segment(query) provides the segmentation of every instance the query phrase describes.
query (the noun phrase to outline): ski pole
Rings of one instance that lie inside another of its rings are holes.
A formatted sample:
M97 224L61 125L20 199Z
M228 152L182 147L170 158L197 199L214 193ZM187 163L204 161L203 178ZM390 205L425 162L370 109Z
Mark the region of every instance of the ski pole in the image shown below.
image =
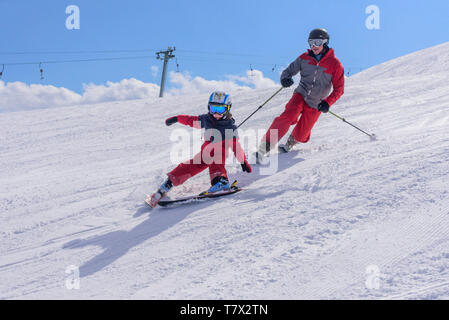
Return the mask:
M336 114L331 111L327 111L331 114L339 119L355 128L360 131L367 135L372 139L370 140L376 140L376 138L375 134L369 134L356 126L347 121L346 119Z
M241 123L239 124L237 128L238 128L242 125L251 117L258 111L267 103L283 89L285 87L282 87L278 90L268 99L252 113Z

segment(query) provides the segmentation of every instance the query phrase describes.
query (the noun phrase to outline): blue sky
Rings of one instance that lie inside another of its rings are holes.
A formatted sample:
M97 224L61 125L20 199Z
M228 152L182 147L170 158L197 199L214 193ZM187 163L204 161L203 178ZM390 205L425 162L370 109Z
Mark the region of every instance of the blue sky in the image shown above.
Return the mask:
M135 78L142 81L159 84L162 62L155 59L155 51L166 49L169 45L177 47L175 53L180 71L211 80L222 80L228 75L244 75L250 66L263 72L265 76L278 82L280 67L286 65L307 49L307 36L311 29L324 26L331 33L331 45L347 71L353 73L399 56L449 41L449 0L414 1L398 0L393 1L379 0L366 1L356 0L285 1L237 0L218 1L210 0L173 1L133 0L124 1L88 0L39 0L0 0L0 72L3 64L29 62L125 57L149 56L143 59L73 63L43 64L44 80L40 79L38 64L20 65L7 65L2 80L6 82L21 81L28 84L39 83L65 87L81 93L83 83L103 84L107 81L117 82L126 78ZM380 10L380 30L368 30L364 24L369 15L364 12L368 5L377 5ZM68 16L65 11L68 5L77 5L80 10L80 30L67 30L65 23ZM149 51L73 54L35 53L40 52L122 50L144 50ZM176 60L172 59L168 69L176 72ZM151 70L151 66L159 66L159 73L155 76ZM16 54L26 51L30 54Z

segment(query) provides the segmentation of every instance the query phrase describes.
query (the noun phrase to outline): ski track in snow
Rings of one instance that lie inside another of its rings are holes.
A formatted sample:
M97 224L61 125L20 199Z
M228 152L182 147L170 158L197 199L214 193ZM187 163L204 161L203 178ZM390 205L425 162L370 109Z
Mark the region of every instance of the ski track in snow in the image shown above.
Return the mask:
M0 299L82 299L86 298L179 299L449 299L449 205L447 183L449 156L449 109L447 79L448 62L443 60L437 69L414 71L415 61L424 55L422 51L365 71L348 79L345 96L331 109L349 121L377 135L378 139L372 142L364 135L330 115L322 115L312 133L311 142L279 156L279 169L274 175L260 175L258 165L250 175L241 172L237 164L228 165L230 179L236 178L247 190L229 197L187 206L149 210L143 203L145 195L154 191L174 165L169 160L172 127L166 128L162 120L171 115L204 113L205 95L184 96L182 110L177 96L151 102L142 100L0 114L0 210L2 214L0 233ZM241 129L265 129L282 110L292 93L290 89L282 91ZM241 121L271 94L267 90L233 92L235 118ZM199 192L208 187L208 175L205 171L174 191L172 197ZM66 268L71 265L80 266L80 290L66 290ZM378 289L366 288L366 267L376 265L380 272ZM439 49L449 51L449 43Z

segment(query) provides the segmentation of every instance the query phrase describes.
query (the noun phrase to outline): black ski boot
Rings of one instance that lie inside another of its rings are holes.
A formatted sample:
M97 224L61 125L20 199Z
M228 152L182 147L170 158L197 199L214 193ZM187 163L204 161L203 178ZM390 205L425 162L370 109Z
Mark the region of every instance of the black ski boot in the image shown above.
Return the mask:
M283 153L286 153L290 151L291 151L292 147L298 143L293 137L294 136L290 135L287 140L286 144L281 144L278 146L278 150Z

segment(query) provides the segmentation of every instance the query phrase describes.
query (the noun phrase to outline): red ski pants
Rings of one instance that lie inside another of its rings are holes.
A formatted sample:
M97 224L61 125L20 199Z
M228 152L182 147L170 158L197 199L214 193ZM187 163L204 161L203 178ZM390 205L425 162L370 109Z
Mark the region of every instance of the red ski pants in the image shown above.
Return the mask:
M215 178L220 176L227 177L227 173L225 167L225 160L227 156L227 150L223 150L223 154L218 155L218 161L211 160L214 156L214 152L208 152L204 147L209 144L207 142L202 148L201 152L195 155L194 158L186 162L181 163L177 167L167 174L169 178L172 182L174 186L182 185L185 181L201 172L207 168L209 168L209 173L211 181Z
M262 140L270 143L271 146L276 145L279 141L288 131L291 125L296 125L292 131L292 135L295 140L299 142L306 143L310 138L311 130L321 114L319 111L308 106L305 102L301 94L295 92L287 104L284 111L280 116L276 117ZM271 130L277 130L277 134L273 131L273 138L270 142L270 134Z

